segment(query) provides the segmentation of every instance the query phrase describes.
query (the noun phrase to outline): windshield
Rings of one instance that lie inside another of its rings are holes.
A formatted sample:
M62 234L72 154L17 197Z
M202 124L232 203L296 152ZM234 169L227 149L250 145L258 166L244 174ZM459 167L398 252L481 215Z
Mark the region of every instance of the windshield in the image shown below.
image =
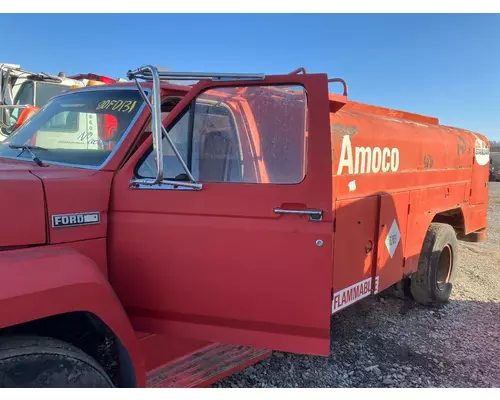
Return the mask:
M110 89L108 90L82 91L76 90L72 93L55 98L46 107L36 114L5 141L0 145L0 157L19 157L25 159L31 159L30 153L25 152L20 155L20 151L9 147L9 145L29 145L42 147L47 150L37 154L44 163L56 162L77 165L96 167L103 164L126 131L143 103L142 97L137 90Z

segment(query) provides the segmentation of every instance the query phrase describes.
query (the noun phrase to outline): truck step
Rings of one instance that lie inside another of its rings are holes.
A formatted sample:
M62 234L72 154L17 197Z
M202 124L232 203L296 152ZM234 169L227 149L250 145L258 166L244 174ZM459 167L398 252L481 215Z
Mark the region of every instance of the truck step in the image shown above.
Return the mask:
M210 344L202 349L189 355L173 361L149 373L147 379L147 386L153 388L175 388L204 387L264 359L270 355L271 351L264 349L257 349L245 346L238 346L218 344Z

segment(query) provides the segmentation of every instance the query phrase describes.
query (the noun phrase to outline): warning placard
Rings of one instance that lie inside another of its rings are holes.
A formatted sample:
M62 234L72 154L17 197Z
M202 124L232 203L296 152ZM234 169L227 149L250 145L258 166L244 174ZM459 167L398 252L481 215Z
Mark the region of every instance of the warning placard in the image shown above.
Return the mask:
M389 231L385 240L385 244L389 253L390 257L392 258L398 245L400 241L401 236L400 233L396 220L394 220Z

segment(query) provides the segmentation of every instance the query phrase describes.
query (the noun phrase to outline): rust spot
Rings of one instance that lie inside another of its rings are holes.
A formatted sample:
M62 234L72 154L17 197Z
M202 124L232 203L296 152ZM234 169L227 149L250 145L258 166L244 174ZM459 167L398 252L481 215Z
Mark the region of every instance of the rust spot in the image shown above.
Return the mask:
M463 138L459 135L458 137L457 150L457 156L461 156L463 154L468 150L470 154L470 149L468 149L466 143Z
M353 126L347 126L340 123L334 123L336 124L331 124L330 129L331 127L331 134L334 135L339 136L343 136L347 135L352 136L358 133L358 131L357 127Z
M434 161L432 156L428 154L427 154L425 155L424 156L424 167L425 169L432 168L434 164Z

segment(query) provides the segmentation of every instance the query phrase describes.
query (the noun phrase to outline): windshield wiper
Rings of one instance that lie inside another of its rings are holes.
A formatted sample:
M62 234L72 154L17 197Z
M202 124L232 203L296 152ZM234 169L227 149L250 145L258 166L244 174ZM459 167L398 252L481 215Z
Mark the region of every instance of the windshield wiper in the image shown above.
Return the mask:
M32 150L45 151L49 150L47 149L39 146L33 145L18 145L10 144L8 147L12 149L22 149L21 153L19 153L18 157L22 155L24 151L28 151L31 155L33 160L37 165L41 167L45 167L46 165L34 154Z

